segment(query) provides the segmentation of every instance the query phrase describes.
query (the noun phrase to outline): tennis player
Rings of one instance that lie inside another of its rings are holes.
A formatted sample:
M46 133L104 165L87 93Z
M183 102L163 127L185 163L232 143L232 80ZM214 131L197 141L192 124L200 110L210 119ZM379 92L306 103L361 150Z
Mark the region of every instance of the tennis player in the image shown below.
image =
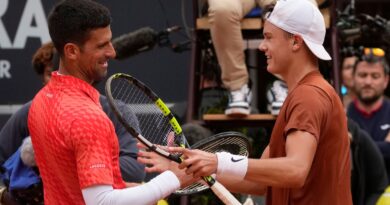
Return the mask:
M197 150L190 150L182 148L170 148L174 152L183 152L185 160L178 166L195 177L206 176L216 173L217 179L232 192L245 193L261 195L266 194L266 204L271 205L286 205L290 204L309 205L348 205L352 204L350 185L351 172L350 157L350 148L347 127L347 120L341 100L333 88L323 77L319 72L318 63L319 59L330 60L331 58L323 46L326 31L324 19L317 7L307 0L278 0L272 12L267 12L263 30L264 38L259 48L267 57L267 70L273 74L278 74L287 82L289 93L277 118L269 143L260 159L249 159L224 152L213 154Z
M51 79L39 92L33 99L28 118L28 124L35 152L36 161L43 181L45 204L151 204L168 195L181 186L185 186L193 181L192 177L180 174L175 163L170 163L170 171L164 172L146 184L127 188L125 183L122 179L119 167L119 151L118 140L112 123L102 109L99 99L99 93L92 85L106 77L109 60L115 57L115 52L111 42L112 35L110 25L111 19L109 10L102 5L90 0L65 0L56 4L50 13L48 20L49 29L51 38L60 56L60 63L58 72L53 72Z

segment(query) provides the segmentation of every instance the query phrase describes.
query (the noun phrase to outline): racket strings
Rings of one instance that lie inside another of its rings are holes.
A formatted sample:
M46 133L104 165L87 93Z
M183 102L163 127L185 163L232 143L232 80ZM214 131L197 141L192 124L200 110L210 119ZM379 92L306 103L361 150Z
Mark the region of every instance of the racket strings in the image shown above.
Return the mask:
M202 148L202 150L214 153L217 152L221 152L223 151L233 153L244 156L248 156L249 155L247 147L248 146L247 141L248 140L245 140L240 137L231 137L229 138L222 138L219 140L213 141L209 143Z
M212 153L220 152L225 151L234 154L245 156L249 156L249 144L248 139L239 136L231 135L226 135L221 137L201 140L200 142L196 143L192 146L194 149L198 149ZM186 195L199 192L208 189L208 186L202 183L197 182L190 185L184 188L178 190L174 193L182 195Z
M125 79L117 79L114 81L112 81L111 88L112 92L112 96L117 104L125 104L136 116L138 120L141 133L146 139L154 144L163 145L167 145L168 141L167 137L169 133L173 131L169 123L169 119L163 115L161 111L157 107L152 99L147 95L145 93L142 88L130 83ZM127 122L131 119L126 116L122 116Z

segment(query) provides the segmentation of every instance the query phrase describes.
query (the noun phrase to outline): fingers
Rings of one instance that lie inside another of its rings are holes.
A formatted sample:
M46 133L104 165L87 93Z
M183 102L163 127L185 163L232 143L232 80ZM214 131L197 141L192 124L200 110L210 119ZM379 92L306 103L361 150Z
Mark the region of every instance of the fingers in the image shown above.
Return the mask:
M187 150L186 148L180 147L168 147L168 151L172 153L178 153L185 154Z
M140 163L147 165L145 168L145 171L149 173L150 172L162 172L167 170L165 163L164 165L164 160L161 160L162 157L161 157L157 154L153 152L143 151L145 150L139 150L137 160Z
M187 175L191 175L196 178L203 176L208 176L216 172L217 164L217 159L215 154L206 152L199 150L192 150L186 149L182 147L168 147L167 150L172 153L182 153L182 161L178 166L176 163L175 167L183 170ZM149 166L144 171L151 172L160 172L165 171L169 169L171 170L176 168L170 167L167 162L163 162L168 160L153 152L148 152L140 149L138 156L138 161ZM144 147L143 145L138 147Z
M154 160L150 158L141 156L138 156L137 161L143 164L149 165L153 164Z
M217 168L217 162L218 164L217 158L215 154L206 152L199 150L184 150L183 153L183 160L181 164L179 166L180 169L185 169L186 174L193 175L195 178L203 176L208 176L216 172ZM181 149L176 149L179 150Z
M159 167L153 166L151 167L145 167L145 172L150 173L159 173L163 172Z
M143 144L143 143L137 142L137 148L141 150L144 150L148 148Z
M174 142L175 137L174 132L170 132L167 137L167 146L169 147L174 146L175 143Z

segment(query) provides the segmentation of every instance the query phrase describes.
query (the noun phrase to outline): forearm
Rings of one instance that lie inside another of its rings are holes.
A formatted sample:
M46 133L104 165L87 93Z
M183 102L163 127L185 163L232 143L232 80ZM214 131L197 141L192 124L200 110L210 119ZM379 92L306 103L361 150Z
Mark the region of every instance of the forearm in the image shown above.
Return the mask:
M221 183L228 189L232 192L249 194L256 195L264 195L266 191L266 185L262 184L244 179L248 171L248 165L249 159L244 156L235 155L225 152L220 152L215 154L218 162L217 171L217 180ZM267 151L262 157L268 157Z
M303 186L310 171L317 147L317 140L312 134L302 131L293 131L288 134L285 147L286 155L282 157L275 157L269 158L269 152L268 147L260 160L250 159L248 163L248 171L244 179L268 186L290 188L298 188Z
M266 193L266 189L267 187L262 184L261 184L246 180L237 180L231 178L233 177L225 175L226 176L224 176L220 175L222 176L217 176L217 181L224 185L228 190L234 193L238 193L256 195L263 195Z
M180 183L176 176L172 172L168 171L161 174L153 179L149 182L139 186L117 190L114 190L111 185L98 185L86 188L82 190L82 192L86 205L106 205L145 204L151 204L156 203L159 199L164 198L174 191L180 187Z
M299 160L284 157L280 158L262 159L259 160L255 159L249 159L248 167L248 171L245 177L246 180L254 182L258 184L264 184L268 186L283 187L287 187L294 188L303 186L305 181L306 177L305 165L299 162Z

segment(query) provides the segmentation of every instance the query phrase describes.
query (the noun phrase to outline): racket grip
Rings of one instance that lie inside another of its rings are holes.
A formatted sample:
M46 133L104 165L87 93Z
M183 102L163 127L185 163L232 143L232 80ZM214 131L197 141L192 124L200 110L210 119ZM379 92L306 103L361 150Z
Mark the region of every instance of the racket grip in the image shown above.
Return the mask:
M169 156L169 160L170 159L178 163L180 163L184 160L181 159L181 155L176 155L170 154Z
M224 204L229 205L242 205L225 187L221 184L219 182L215 181L215 183L210 187L214 193L220 200L224 202Z

